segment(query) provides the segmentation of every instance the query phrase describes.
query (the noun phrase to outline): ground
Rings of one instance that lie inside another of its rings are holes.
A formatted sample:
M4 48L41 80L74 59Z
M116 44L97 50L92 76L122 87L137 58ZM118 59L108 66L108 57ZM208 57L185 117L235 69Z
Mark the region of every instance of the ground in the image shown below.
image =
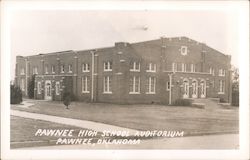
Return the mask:
M11 148L27 147L36 146L46 146L55 145L56 141L59 137L49 136L35 136L35 132L36 133L38 129L60 129L58 130L66 129L72 129L76 132L73 133L73 137L71 138L77 138L77 134L74 134L75 133L79 132L79 130L85 130L82 128L80 128L72 126L64 125L56 123L49 122L38 120L24 118L13 116L11 116L10 126L11 128Z
M57 116L98 122L139 130L173 130L184 131L186 136L190 135L224 133L237 133L239 129L239 117L238 108L234 107L230 107L224 108L219 106L215 107L206 106L206 109L201 109L189 107L154 105L121 105L117 104L95 103L72 102L68 111L62 103L63 102L53 101L33 101L34 105L27 108L12 106L12 109L22 110L25 111Z

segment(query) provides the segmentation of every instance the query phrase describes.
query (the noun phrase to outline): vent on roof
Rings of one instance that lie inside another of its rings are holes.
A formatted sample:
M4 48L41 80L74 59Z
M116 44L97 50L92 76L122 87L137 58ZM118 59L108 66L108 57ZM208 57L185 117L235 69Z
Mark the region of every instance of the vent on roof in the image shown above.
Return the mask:
M125 47L129 44L126 42L116 42L115 45L117 47Z

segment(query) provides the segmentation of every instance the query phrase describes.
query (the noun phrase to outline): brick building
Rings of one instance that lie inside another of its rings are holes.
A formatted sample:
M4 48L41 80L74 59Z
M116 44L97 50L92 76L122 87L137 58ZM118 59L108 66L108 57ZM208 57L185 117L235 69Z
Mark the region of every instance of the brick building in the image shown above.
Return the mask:
M68 91L73 93L79 101L98 102L127 103L161 103L170 104L178 98L206 98L210 97L223 98L225 101L230 102L231 89L230 76L230 66L231 57L221 53L203 43L200 43L186 37L177 37L173 38L163 38L143 42L133 43L120 42L111 47L88 50L76 51L71 50L67 51L36 55L24 57L20 56L16 56L16 76L15 83L21 87L24 95L27 95L28 84L33 74L35 77L35 84L34 95L36 99L61 100L63 92Z

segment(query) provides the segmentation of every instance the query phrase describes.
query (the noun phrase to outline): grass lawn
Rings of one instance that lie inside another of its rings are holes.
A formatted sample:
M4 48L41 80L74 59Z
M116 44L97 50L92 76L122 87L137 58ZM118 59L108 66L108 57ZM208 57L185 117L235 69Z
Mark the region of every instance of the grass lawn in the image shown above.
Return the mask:
M45 114L77 119L88 120L92 121L105 123L128 128L140 130L173 130L184 131L186 135L193 135L202 133L214 133L221 132L225 133L230 132L238 132L239 128L239 117L238 108L232 107L228 109L219 108L217 109L202 109L187 107L170 106L158 105L120 105L116 104L96 103L88 103L74 102L70 105L70 109L66 110L64 105L60 102L52 101L53 102L39 101L34 101L35 105L31 106L28 108L23 108L12 106L12 109L16 109L25 111Z
M10 138L11 148L30 147L38 146L42 146L55 145L58 138L88 138L86 137L77 137L78 132L81 130L85 130L85 129L72 126L65 125L49 122L38 120L24 118L13 116L11 116L10 127L11 128L10 133ZM67 129L71 130L72 129L74 130L73 135L73 137L65 137L45 136L35 136L35 132L36 133L38 129L57 129L62 130ZM98 133L96 137L101 137L100 134L102 133Z

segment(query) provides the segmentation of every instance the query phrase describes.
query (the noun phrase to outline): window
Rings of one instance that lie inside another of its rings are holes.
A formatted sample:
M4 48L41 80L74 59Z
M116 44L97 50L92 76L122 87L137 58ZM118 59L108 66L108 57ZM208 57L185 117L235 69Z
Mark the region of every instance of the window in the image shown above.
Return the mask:
M146 72L156 72L156 64L150 63L147 64L147 68Z
M37 94L41 94L41 82L37 82Z
M24 68L21 68L20 75L25 75Z
M25 91L25 84L24 79L21 79L21 82L20 87L22 91Z
M46 65L45 68L45 74L48 74L48 65Z
M104 62L104 71L112 71L112 62L110 61L106 62Z
M33 67L33 74L38 74L38 68L37 67Z
M211 81L211 85L213 89L215 87L214 82L215 81Z
M130 62L130 71L139 72L140 72L140 62Z
M84 63L83 65L82 63L82 72L89 72L90 70L90 65L88 63Z
M140 92L140 77L138 76L132 76L134 77L130 77L129 90L129 94L139 94Z
M182 72L186 72L186 64L182 63Z
M65 66L63 65L61 65L61 73L64 73L65 71Z
M214 76L214 68L210 67L209 72L211 74Z
M219 80L219 94L224 94L225 88L225 81L223 80Z
M72 73L72 64L68 65L68 72L71 73Z
M54 74L55 72L55 66L53 64L51 67L51 73Z
M88 76L84 76L83 78L82 76L82 93L89 93L89 88L88 87L89 81L89 77Z
M181 50L181 55L187 55L187 46L181 46L180 52Z
M169 91L170 89L170 82L168 80L166 83L166 90Z
M219 69L219 76L225 76L225 70L223 69Z
M111 82L111 77L109 76L105 76L104 79L104 93L112 93L111 86L112 80Z
M56 82L55 88L56 90L56 95L60 95L60 82Z
M146 92L147 90L146 94L155 94L156 79L155 77L148 77L146 84Z
M193 64L191 64L191 72L196 72L196 66Z
M172 63L172 71L175 72L177 71L177 63Z

